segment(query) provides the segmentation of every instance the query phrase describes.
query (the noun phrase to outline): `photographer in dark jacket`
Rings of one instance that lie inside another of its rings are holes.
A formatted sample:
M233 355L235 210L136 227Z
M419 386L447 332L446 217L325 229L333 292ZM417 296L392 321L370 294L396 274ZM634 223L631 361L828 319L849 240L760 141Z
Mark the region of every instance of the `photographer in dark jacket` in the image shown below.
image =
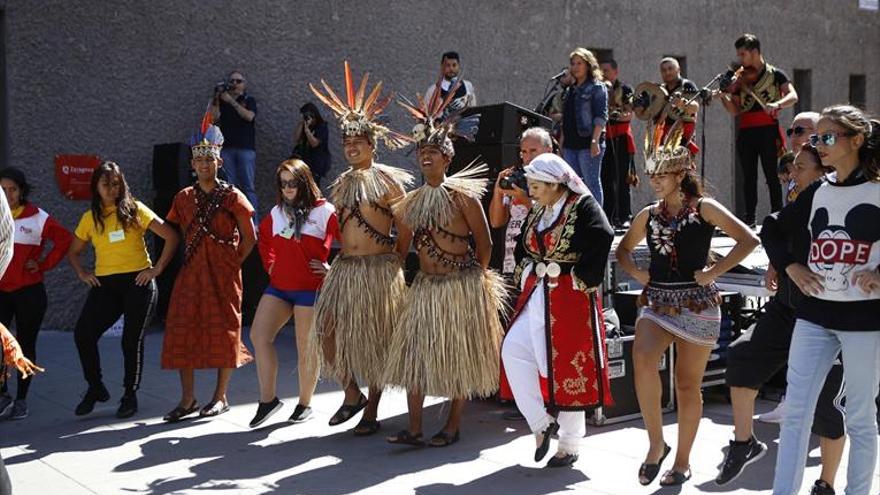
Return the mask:
M329 130L328 125L321 115L316 106L312 102L307 102L300 108L301 120L295 127L293 139L295 146L290 158L302 159L309 167L316 182L320 187L322 178L328 173L331 167L331 156L328 145Z
M256 160L255 143L255 120L257 112L256 100L246 93L247 83L241 71L229 72L227 79L215 86L211 107L212 116L216 125L221 129L224 139L224 144L221 155L222 161L221 176L225 171L225 179L240 189L257 212L257 199L254 185Z

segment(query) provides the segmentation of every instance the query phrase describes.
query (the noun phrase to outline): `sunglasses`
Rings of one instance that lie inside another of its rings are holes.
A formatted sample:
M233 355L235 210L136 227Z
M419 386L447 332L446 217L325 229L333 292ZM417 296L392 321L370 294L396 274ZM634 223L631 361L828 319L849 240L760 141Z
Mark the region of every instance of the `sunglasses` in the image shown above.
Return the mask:
M838 138L843 137L852 136L856 134L853 131L843 132L844 133L832 132L824 133L820 135L816 134L810 135L809 142L814 148L821 144L828 147L833 146L836 144Z
M288 188L295 189L297 188L297 183L295 179L291 180L279 180L279 187L282 189Z
M793 136L792 135L796 136L800 136L802 135L810 129L805 127L799 126L795 126L795 127L787 129L785 134L789 137Z
M244 82L244 80L242 79L234 78L229 80L229 82L233 84L239 84Z

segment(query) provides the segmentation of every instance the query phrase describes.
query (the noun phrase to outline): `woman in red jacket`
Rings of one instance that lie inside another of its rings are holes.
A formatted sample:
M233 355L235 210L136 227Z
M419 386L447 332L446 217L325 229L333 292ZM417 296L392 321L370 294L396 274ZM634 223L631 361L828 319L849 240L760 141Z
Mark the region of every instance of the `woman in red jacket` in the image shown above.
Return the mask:
M37 335L47 308L47 296L43 281L43 273L55 267L63 258L71 242L71 234L46 212L28 201L30 187L23 172L11 167L0 170L0 181L13 216L15 226L13 258L7 270L0 281L0 323L8 327L14 318L16 323L16 336L25 357L32 361L36 360L36 347ZM6 381L0 388L0 418L23 419L29 414L26 400L31 378L19 373L15 401L8 393ZM53 247L43 256L48 241Z
M340 235L335 207L323 199L307 164L297 159L283 161L276 171L277 204L260 223L258 248L265 268L270 276L270 283L259 303L251 329L251 338L255 351L261 395L256 414L250 423L251 428L259 426L283 405L276 395L277 356L273 343L276 336L293 314L296 334L298 358L299 402L288 421L296 423L307 420L311 415L310 401L316 385L318 376L317 360L309 351L308 338L313 322L315 300L327 269L332 240Z

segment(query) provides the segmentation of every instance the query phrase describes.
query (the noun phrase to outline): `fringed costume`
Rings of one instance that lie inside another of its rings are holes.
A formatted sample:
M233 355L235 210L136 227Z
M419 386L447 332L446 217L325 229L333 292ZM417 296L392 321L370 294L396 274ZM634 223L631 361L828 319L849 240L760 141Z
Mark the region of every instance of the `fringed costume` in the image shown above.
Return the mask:
M387 247L389 253L366 256L340 254L334 259L325 279L315 307L315 324L311 341L315 353L321 356L323 375L341 380L356 376L373 385L381 384L390 340L406 288L401 264L397 255L391 252L396 242L389 231L380 231L363 215L362 208L369 207L392 218L388 197L403 197L405 186L412 183L412 175L401 169L374 163L367 169L348 169L332 184L331 201L337 208L341 233L350 225L363 231L378 245ZM406 137L396 133L374 121L391 100L391 96L380 98L382 83L378 83L368 95L366 91L369 74L365 75L356 92L348 62L345 62L345 102L322 80L326 95L310 85L314 94L336 114L344 136L366 136L374 143L381 139L388 148L397 148L409 142ZM323 350L333 347L332 356L327 356Z
M484 397L496 392L498 385L500 344L503 332L498 315L505 303L506 290L501 276L478 265L471 248L462 255L450 253L438 245L436 238L441 237L469 242L471 237L448 232L445 228L459 212L462 197L477 199L486 191L487 180L474 178L487 170L485 166L468 168L448 178L438 188L425 184L395 206L404 224L414 231L417 250L453 270L444 274L431 274L419 272L406 297L392 341L385 379L387 383L428 395L456 398Z

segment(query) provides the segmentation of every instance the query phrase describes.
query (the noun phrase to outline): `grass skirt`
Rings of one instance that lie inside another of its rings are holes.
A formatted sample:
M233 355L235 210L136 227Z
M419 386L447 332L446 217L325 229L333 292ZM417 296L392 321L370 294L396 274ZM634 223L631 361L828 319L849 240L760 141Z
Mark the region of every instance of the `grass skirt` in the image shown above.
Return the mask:
M385 383L428 395L455 398L485 397L494 393L498 387L499 378L500 346L503 330L499 315L506 303L506 289L502 279L495 272L477 267L440 275L419 273L408 293L392 341L385 376Z
M397 254L384 254L368 256L353 256L339 255L334 261L324 280L315 308L315 322L310 340L312 351L321 357L322 375L340 380L355 376L363 380L369 385L379 385L387 362L387 351L406 289L404 276ZM335 349L335 358L328 360L321 346Z

